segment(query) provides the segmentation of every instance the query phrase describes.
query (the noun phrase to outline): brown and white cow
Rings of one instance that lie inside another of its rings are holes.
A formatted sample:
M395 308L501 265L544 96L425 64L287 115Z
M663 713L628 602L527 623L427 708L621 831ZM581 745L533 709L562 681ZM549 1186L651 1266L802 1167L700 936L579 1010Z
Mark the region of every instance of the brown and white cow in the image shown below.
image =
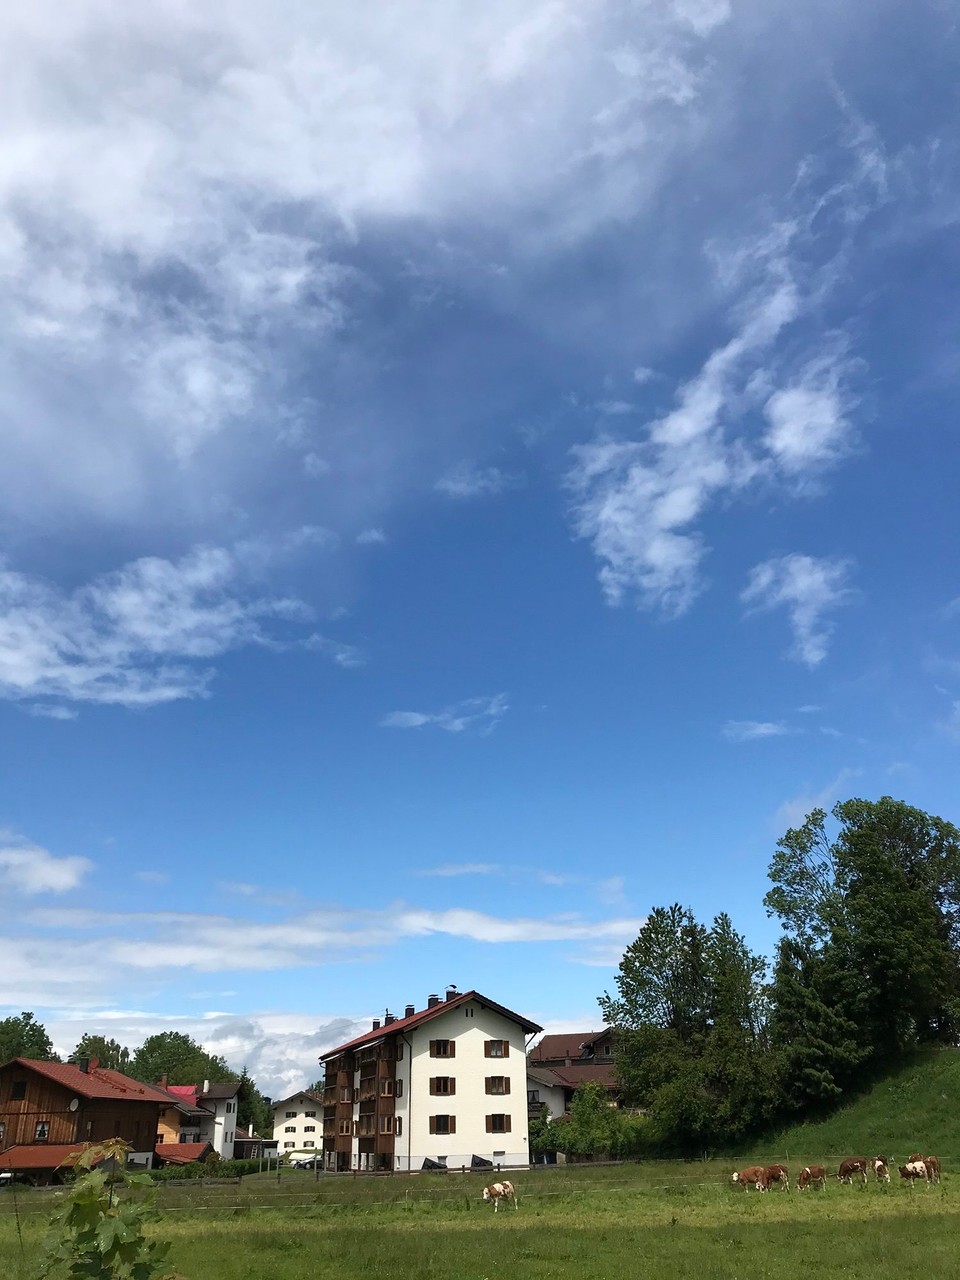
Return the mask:
M866 1184L868 1162L865 1157L856 1157L843 1160L836 1175L839 1182L850 1185L855 1176L859 1177L864 1185Z
M808 1187L817 1185L821 1188L825 1187L825 1180L826 1172L823 1166L816 1165L806 1167L802 1169L797 1180L797 1188L800 1192Z
M872 1162L872 1167L875 1174L875 1178L878 1183L882 1182L889 1183L890 1177L888 1166L886 1161L883 1157L877 1156Z
M514 1203L515 1208L519 1208L514 1186L510 1181L504 1180L484 1187L482 1197L485 1202L493 1201L495 1214L497 1212L501 1201Z
M929 1183L940 1183L940 1162L937 1156L916 1154L910 1156L907 1163L923 1162L926 1168L926 1178Z
M791 1191L789 1172L786 1167L780 1164L775 1164L765 1168L761 1182L761 1189L766 1192L772 1185L779 1185L781 1190Z
M926 1186L928 1175L925 1161L921 1160L910 1161L904 1166L899 1166L899 1173L902 1179L908 1181L912 1189L916 1180L923 1180Z
M763 1177L765 1172L763 1166L751 1166L732 1174L732 1182L736 1185L742 1185L746 1192L752 1184L757 1190L761 1190Z

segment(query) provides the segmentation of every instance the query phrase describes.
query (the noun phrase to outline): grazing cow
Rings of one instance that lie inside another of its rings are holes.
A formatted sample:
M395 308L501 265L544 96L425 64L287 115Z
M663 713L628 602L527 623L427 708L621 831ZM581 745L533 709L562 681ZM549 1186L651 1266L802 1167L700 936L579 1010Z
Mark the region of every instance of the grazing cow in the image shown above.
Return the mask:
M875 1175L876 1180L878 1183L882 1182L889 1183L890 1179L889 1171L886 1160L882 1157L878 1156L873 1160L872 1165Z
M513 1201L515 1208L518 1208L517 1196L513 1185L508 1179L484 1187L482 1197L485 1202L493 1201L495 1214L497 1212L501 1201L506 1202Z
M900 1177L909 1182L912 1190L916 1180L921 1179L926 1184L928 1175L927 1172L926 1164L923 1160L909 1161L905 1166L900 1166L899 1171Z
M858 1175L865 1186L867 1179L868 1160L864 1157L847 1158L842 1162L836 1175L839 1182L851 1185L854 1177Z
M800 1192L810 1186L820 1185L821 1189L825 1187L825 1176L826 1172L823 1166L817 1165L806 1167L801 1171L797 1181L797 1188Z
M743 1185L745 1191L748 1190L750 1185L754 1185L758 1191L762 1189L762 1182L764 1174L764 1168L761 1166L752 1166L736 1172L732 1176L732 1182L737 1185Z
M778 1164L765 1167L760 1185L763 1191L769 1190L772 1185L779 1184L781 1190L791 1191L789 1172L784 1165Z
M929 1183L940 1183L940 1162L937 1156L916 1154L910 1156L907 1164L919 1162L925 1163L926 1171L926 1178Z

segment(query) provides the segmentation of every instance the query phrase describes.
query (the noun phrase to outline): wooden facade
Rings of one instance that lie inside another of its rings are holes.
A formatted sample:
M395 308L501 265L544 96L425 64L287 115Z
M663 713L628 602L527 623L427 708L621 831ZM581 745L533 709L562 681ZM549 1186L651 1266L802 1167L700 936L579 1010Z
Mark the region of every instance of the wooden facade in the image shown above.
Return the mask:
M397 1054L402 1052L402 1039L398 1036L388 1036L376 1045L345 1053L327 1061L323 1097L323 1150L326 1167L345 1172L352 1168L352 1157L355 1150L363 1167L393 1170L395 1146L395 1103Z
M129 1143L135 1152L153 1151L157 1138L160 1110L158 1101L148 1099L85 1097L69 1086L45 1077L24 1064L14 1061L0 1068L0 1151L22 1145L98 1142L111 1138L120 1138Z

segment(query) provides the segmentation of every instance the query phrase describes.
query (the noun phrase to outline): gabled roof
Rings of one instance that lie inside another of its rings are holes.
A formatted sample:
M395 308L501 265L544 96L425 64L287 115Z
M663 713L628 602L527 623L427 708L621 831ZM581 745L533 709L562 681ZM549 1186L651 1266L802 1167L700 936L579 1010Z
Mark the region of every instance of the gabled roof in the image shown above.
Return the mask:
M82 1153L89 1144L85 1143L61 1144L42 1144L35 1144L14 1146L0 1153L0 1169L54 1169Z
M540 1026L475 991L468 991L442 1000L434 1007L425 1009L407 1018L397 1019L375 1030L371 1030L321 1055L319 1061L323 1062L346 1051L374 1043L386 1037L407 1032L440 1015L474 1001L497 1012L516 1023L522 1028L525 1034L533 1034L542 1030Z
M527 1066L527 1080L547 1087L556 1088L562 1088L565 1082L559 1076L553 1068Z
M271 1108L275 1110L280 1107L284 1106L301 1097L305 1097L321 1106L323 1102L322 1094L308 1089L303 1089L283 1099L271 1103Z
M93 1068L85 1072L71 1063L60 1063L22 1058L15 1058L4 1064L4 1067L17 1063L27 1070L43 1076L81 1096L90 1099L105 1099L149 1102L154 1104L169 1105L169 1099L162 1090L152 1085L139 1082L117 1071L100 1067Z
M210 1083L206 1089L198 1088L198 1098L202 1101L207 1099L212 1100L230 1100L239 1093L239 1082Z
M595 1042L610 1032L608 1028L598 1031L571 1032L545 1035L530 1053L530 1061L534 1063L547 1063L563 1061L568 1057L575 1061L584 1056L586 1050L591 1049Z
M599 1064L587 1062L574 1064L570 1066L561 1065L550 1067L549 1071L557 1078L558 1083L569 1088L576 1088L579 1084L587 1082L599 1082L609 1091L617 1090L619 1085L614 1066L610 1063Z
M166 1163L173 1164L183 1164L195 1162L203 1159L214 1149L208 1141L202 1143L181 1143L159 1144L155 1147L155 1154Z

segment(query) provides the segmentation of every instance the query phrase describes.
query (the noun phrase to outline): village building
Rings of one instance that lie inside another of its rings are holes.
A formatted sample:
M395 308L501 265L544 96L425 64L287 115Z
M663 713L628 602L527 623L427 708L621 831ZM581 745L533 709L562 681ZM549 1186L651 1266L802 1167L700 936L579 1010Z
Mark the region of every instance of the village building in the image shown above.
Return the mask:
M273 1135L278 1153L282 1156L303 1155L317 1155L323 1147L323 1096L306 1089L272 1104L274 1126Z
M373 1022L371 1030L321 1056L325 1072L323 1098L323 1160L330 1170L400 1170L516 1167L529 1165L526 1069L526 1041L543 1028L475 991L461 993L451 988L444 999L432 994L423 1010L407 1005L401 1018L389 1013Z

